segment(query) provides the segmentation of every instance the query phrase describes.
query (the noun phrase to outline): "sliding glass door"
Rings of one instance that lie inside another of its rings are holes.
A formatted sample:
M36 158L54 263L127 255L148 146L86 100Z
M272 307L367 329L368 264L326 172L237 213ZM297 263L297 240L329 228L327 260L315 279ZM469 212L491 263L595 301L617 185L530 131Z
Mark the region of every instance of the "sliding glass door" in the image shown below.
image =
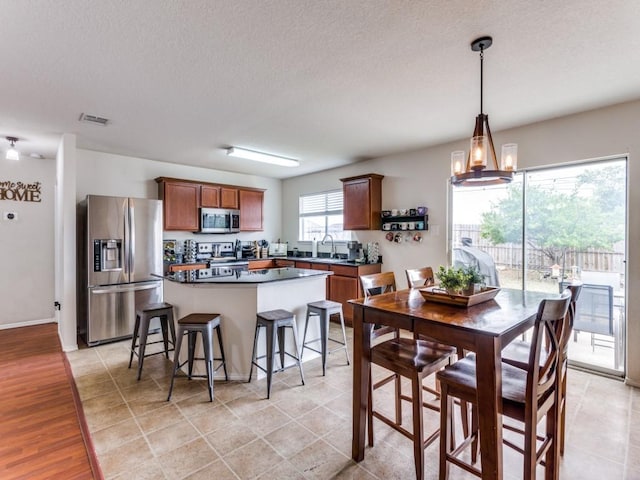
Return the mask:
M478 257L484 254L486 263L492 263L500 286L553 293L558 293L565 283L577 280L584 284L579 301L573 335L569 347L569 358L574 364L621 375L624 370L625 294L626 214L626 158L607 160L519 172L510 185L486 187L458 187L452 189L452 250L454 263L460 263L469 258L467 250L476 251Z

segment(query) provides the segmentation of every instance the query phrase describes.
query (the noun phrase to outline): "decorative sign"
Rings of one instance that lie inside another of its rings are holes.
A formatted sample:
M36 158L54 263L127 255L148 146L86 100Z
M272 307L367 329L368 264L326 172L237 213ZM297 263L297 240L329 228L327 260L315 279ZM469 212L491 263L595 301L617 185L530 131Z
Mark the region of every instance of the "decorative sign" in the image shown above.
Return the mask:
M0 181L0 200L7 200L31 202L41 202L41 182L28 183L8 181Z

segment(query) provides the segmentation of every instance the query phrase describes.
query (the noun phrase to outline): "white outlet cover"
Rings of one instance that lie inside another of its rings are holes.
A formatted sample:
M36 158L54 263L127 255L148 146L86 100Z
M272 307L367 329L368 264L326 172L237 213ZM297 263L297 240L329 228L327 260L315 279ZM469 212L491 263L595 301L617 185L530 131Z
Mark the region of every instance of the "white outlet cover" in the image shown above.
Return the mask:
M9 212L3 212L3 220L8 221L17 221L19 216L17 212L11 212L7 211Z

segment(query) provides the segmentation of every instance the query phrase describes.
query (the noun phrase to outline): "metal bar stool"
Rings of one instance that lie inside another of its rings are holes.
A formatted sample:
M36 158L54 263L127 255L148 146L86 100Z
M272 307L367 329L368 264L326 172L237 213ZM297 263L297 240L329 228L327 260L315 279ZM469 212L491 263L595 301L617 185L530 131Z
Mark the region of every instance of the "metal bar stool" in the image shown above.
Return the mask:
M305 348L322 355L322 364L323 376L325 376L326 370L326 360L329 353L343 349L345 350L348 366L350 362L348 351L342 306L341 303L328 300L320 300L322 301L311 302L307 304L307 312L303 339L302 354ZM342 342L329 337L329 322L331 314L339 314L343 338ZM307 341L307 332L310 316L318 316L320 323L320 338ZM328 349L328 341L330 340L341 345L335 349L330 351ZM321 351L307 345L321 341Z
M174 355L174 367L167 402L171 397L175 378L178 374L178 370L183 366L188 363L188 379L197 378L207 378L210 401L213 401L213 376L222 366L225 374L225 380L228 380L228 376L223 346L220 322L220 314L216 313L192 313L178 320L178 336L179 341L176 343ZM205 360L207 375L193 375L193 364L194 360ZM182 341L184 334L188 334L188 358L181 364L179 359ZM204 357L195 357L195 348L197 333L201 333L203 341ZM214 328L216 330L220 351L220 358L213 357L213 349L212 345ZM217 361L221 362L214 370L213 366L213 361Z
M279 347L280 367L277 371L281 371L294 366L298 366L303 386L305 383L300 357L301 358L297 332L297 327L294 314L286 310L279 309L275 310L257 313L256 325L250 373L248 382L251 382L254 365L266 373L267 377L267 398L270 398L272 379L272 375L274 371L276 334ZM266 355L257 357L257 345L260 329L266 327ZM293 337L296 354L295 356L290 353L285 351L285 328L291 328L293 333ZM285 354L296 360L296 364L285 367L284 362ZM257 362L261 358L266 358L266 369L260 366Z
M170 303L162 303L150 304L146 305L141 308L136 310L136 317L131 347L130 359L128 368L131 368L134 353L138 358L138 374L137 379L140 381L144 358L148 356L164 353L167 359L169 359L169 351L175 349L176 337L173 315L173 307ZM163 339L152 342L147 342L151 318L159 317ZM162 342L164 345L164 350L148 354L145 353L146 346ZM168 337L169 331L171 335L171 341ZM170 341L172 348L168 349Z

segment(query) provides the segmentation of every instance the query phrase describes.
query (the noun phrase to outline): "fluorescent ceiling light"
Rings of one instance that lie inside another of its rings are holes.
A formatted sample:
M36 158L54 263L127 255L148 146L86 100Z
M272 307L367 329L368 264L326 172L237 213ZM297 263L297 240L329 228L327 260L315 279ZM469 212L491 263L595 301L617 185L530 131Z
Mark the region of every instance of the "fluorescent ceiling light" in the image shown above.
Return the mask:
M300 165L299 161L297 160L269 154L253 151L235 147L231 147L227 149L227 155L256 161L289 167L296 167Z

